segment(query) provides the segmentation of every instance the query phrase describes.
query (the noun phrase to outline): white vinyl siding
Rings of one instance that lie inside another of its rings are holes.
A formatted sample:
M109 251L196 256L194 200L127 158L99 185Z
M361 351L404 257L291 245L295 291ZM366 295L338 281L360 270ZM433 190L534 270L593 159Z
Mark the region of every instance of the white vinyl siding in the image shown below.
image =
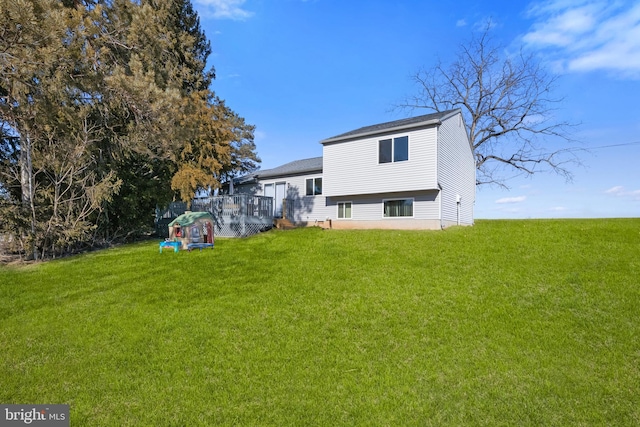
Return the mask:
M336 210L334 206L330 207L326 207L326 197L322 195L306 196L306 189L307 179L312 179L323 178L316 172L311 174L294 176L278 177L260 180L260 185L262 189L258 195L267 195L262 192L272 184L286 182L285 198L293 201L294 209L294 218L289 218L295 222L308 222L323 221L327 218L334 218Z
M438 146L438 181L442 189L441 203L442 215L442 220L450 224L456 224L459 218L460 224L473 224L473 211L475 199L475 188L476 174L475 161L470 148L464 124L459 113L444 121L439 129ZM457 203L457 196L460 196L460 204Z
M384 220L388 222L389 218L384 218L383 213L384 200L413 199L413 219L431 220L435 220L439 219L438 196L439 192L436 190L432 191L424 191L420 192L358 196L347 199L338 197L327 199L327 204L333 208L334 216L337 211L337 204L349 201L352 205L352 214L351 219L361 221L375 221ZM397 220L403 220L404 218L398 216Z
M333 143L324 143L323 148L323 192L324 196L359 195L405 191L416 191L437 188L436 171L436 125L412 131L378 135ZM408 136L408 160L379 164L379 140L390 139Z

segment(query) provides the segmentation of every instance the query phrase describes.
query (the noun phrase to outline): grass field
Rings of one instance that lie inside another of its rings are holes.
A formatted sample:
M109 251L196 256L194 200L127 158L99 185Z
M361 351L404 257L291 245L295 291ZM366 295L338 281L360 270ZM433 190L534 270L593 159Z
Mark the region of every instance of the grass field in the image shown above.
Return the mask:
M610 220L562 220L478 221L476 226L435 231L348 231L309 229L270 232L241 240L218 240L214 250L158 254L157 240L41 264L0 267L0 403L69 403L72 426L312 425L465 426L640 426L640 219Z

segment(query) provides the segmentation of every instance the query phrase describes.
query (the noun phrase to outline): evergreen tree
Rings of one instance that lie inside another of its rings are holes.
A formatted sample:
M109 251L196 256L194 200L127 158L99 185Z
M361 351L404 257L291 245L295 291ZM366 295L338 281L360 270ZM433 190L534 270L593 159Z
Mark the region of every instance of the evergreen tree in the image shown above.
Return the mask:
M176 194L186 200L199 188L217 188L223 173L245 167L254 167L256 159L252 128L209 90L215 72L206 68L211 49L189 0L156 1L110 0L61 1L49 0L0 0L0 125L0 232L11 233L29 257L66 253L108 239L125 237L152 225L155 204L169 201Z

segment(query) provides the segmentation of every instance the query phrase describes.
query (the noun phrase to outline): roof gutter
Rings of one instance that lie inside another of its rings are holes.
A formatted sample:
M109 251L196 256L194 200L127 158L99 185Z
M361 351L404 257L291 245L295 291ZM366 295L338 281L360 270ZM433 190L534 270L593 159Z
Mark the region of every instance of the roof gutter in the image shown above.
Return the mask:
M335 137L327 139L320 141L321 144L337 142L350 139L359 138L364 136L368 136L385 133L391 133L408 129L411 129L424 126L439 125L443 122L439 119L433 119L427 121L399 126L391 128L375 130L370 131L361 133Z
M312 173L322 173L322 169L314 168L313 169L299 170L294 172L282 173L270 173L266 171L268 173L261 174L257 172L253 175L258 179L263 179L275 177L282 177L293 176L304 175Z

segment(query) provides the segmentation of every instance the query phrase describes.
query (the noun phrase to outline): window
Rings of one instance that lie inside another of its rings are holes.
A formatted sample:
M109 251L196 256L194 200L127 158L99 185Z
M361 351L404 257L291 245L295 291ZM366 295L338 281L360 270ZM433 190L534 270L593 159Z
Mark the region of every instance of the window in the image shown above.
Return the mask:
M391 139L379 140L379 164L395 162L407 161L409 156L408 136L404 136Z
M392 139L383 140L379 141L379 163L388 163L392 161Z
M336 205L338 205L338 219L351 219L352 209L352 203L350 202L340 202Z
M383 215L385 218L390 217L413 217L413 199L404 199L400 200L384 200L384 211Z
M393 156L394 162L404 161L408 161L408 136L399 137L394 139L394 151Z
M306 180L306 195L308 196L317 195L321 195L322 193L322 178L311 178Z
M273 182L269 184L264 184L264 191L263 195L266 197L272 197L272 199L275 195L274 186Z

